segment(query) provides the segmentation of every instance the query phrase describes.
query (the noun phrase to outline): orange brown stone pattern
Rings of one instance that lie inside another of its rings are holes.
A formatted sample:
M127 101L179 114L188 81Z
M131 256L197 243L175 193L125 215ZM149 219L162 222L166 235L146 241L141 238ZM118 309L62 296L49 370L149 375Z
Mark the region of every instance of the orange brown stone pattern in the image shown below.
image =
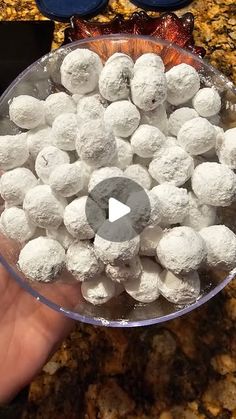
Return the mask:
M44 368L42 372L31 385L28 406L22 418L27 419L215 419L236 419L236 282L229 285L221 294L204 306L180 319L158 326L130 329L109 329L79 324ZM195 43L206 48L208 59L236 83L236 0L196 0L187 8L177 11L180 16L190 10L195 15ZM34 20L43 19L32 0L0 0L0 19L5 20L9 19L16 20L25 19ZM127 17L138 9L126 0L111 0L108 9L95 19L106 22L120 12ZM59 46L63 41L63 31L67 25L57 23L53 47Z

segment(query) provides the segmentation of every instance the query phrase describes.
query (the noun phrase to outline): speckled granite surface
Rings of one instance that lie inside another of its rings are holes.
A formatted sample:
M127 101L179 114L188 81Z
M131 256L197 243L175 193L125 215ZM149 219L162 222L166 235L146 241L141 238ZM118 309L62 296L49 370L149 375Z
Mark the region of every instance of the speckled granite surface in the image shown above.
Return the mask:
M71 335L63 344L31 386L27 410L23 414L24 419L136 419L195 419L214 418L223 419L236 418L236 283L232 283L212 301L189 315L166 324L161 327L154 326L130 330L120 330L100 328L79 324ZM178 12L192 11L195 17L195 38L198 44L205 47L209 60L236 83L236 0L196 0L188 7ZM31 0L0 0L0 19L41 19L42 17ZM126 0L111 0L107 11L99 19L105 20L114 16L116 12L128 14L137 9ZM54 47L62 42L64 25L56 24Z

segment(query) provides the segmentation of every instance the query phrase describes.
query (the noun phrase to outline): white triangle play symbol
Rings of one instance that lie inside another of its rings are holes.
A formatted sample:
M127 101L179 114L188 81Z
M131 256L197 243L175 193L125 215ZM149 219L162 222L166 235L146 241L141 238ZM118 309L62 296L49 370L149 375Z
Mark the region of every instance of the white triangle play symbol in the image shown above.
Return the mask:
M110 222L114 222L126 215L130 213L131 210L130 207L117 200L114 198L109 198L108 205L108 212L109 220Z

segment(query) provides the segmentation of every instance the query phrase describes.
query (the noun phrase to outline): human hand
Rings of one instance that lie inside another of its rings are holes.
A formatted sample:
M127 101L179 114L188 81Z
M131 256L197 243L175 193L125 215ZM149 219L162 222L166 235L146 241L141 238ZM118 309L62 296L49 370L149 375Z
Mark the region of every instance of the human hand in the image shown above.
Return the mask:
M10 400L24 387L31 382L35 375L39 372L50 356L56 349L58 344L63 340L70 331L73 326L73 321L63 315L52 310L35 299L17 284L17 283L0 265L0 403L4 403ZM74 291L73 286L68 286L65 290L63 287L62 299L67 302L73 299ZM61 287L58 283L58 291Z

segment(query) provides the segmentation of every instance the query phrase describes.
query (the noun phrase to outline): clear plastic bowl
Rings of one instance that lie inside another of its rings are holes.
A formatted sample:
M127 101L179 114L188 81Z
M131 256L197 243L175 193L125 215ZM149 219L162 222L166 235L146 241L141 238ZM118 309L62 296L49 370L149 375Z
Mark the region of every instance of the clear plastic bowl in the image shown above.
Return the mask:
M67 316L80 321L97 325L103 325L115 327L128 327L148 325L160 323L176 318L197 308L212 298L219 292L235 277L236 269L230 272L222 272L211 270L200 272L201 282L201 295L195 303L185 307L177 306L168 302L161 297L156 302L149 304L142 304L135 301L124 293L104 305L94 306L83 300L80 290L80 284L74 280L68 272L64 271L55 282L48 284L37 283L28 281L17 268L17 261L21 245L1 235L0 240L0 260L2 264L18 283L35 298L55 310L63 313ZM222 99L222 110L220 116L220 125L227 129L236 125L236 89L230 81L206 62L191 53L163 40L149 37L121 35L113 35L82 40L65 46L54 52L48 54L30 66L22 73L18 77L5 92L0 99L0 135L15 133L19 131L8 119L8 103L10 99L20 94L29 94L44 100L49 94L64 89L60 84L60 75L59 68L65 54L76 48L88 48L96 52L105 60L114 52L123 52L129 54L135 59L144 52L155 52L160 54L165 63L167 69L180 62L185 62L195 66L200 75L203 84L216 87L221 93ZM218 215L221 223L225 224L236 232L235 213L235 205L220 210Z

